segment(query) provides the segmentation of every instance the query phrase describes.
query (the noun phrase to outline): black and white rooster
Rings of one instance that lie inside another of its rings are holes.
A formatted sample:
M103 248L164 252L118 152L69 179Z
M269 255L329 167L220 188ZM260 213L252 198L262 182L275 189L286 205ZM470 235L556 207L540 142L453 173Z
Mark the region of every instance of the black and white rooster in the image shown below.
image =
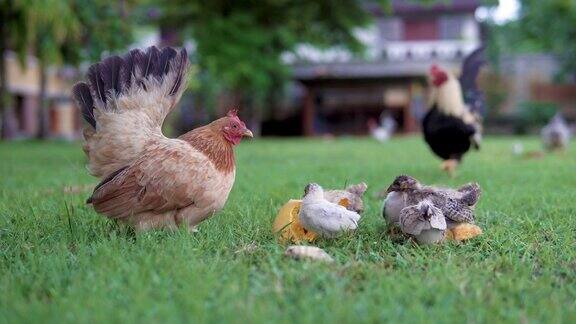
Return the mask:
M480 68L486 62L482 47L469 55L464 62L460 79L456 79L454 75L436 65L431 67L429 76L432 88L430 108L422 122L424 136L425 140L433 152L443 160L442 169L453 175L456 168L461 161L464 154L472 147L479 150L482 130L480 117L484 108L484 100L481 92L476 85L476 81Z

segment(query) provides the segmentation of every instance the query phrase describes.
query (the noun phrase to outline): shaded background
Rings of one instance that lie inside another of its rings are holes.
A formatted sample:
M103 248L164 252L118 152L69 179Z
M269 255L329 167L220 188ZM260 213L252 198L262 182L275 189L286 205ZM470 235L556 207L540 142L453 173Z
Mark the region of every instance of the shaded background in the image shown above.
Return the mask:
M485 126L488 133L524 133L537 131L557 111L562 111L569 119L575 117L576 89L576 41L576 1L501 0L483 1L478 0L286 1L275 0L243 1L126 0L113 2L100 0L2 0L0 7L0 50L3 56L0 66L0 106L2 114L2 138L53 138L76 139L81 137L82 120L69 95L71 85L82 78L89 64L111 54L120 53L132 48L151 46L185 46L193 63L188 89L179 107L166 124L166 132L176 135L221 116L232 107L239 107L241 116L255 133L265 136L361 135L369 133L367 122L385 113L396 121L398 134L419 132L419 120L427 107L426 73L432 63L438 63L458 73L464 56L484 45L491 63L482 70L479 82L486 98Z

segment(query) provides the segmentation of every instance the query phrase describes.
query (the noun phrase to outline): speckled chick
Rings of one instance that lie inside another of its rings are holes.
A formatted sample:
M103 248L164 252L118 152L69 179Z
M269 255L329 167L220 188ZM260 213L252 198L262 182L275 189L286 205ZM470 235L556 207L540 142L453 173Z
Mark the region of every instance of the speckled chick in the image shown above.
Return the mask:
M401 230L405 233L415 238L419 244L433 244L438 243L444 240L447 227L445 218L441 210L433 205L431 201L425 200L417 204L403 208L399 217Z
M428 186L423 186L419 181L412 177L406 175L402 175L397 177L387 190L388 194L383 207L383 215L387 222L392 225L399 225L399 219L401 210L406 207L415 205L424 200L429 200L433 205L441 210L449 223L474 223L474 208L481 194L481 189L477 183L470 183L463 186L457 190L446 188L439 188Z
M315 232L324 237L334 238L345 232L353 230L357 228L360 217L358 213L348 210L344 207L326 200L324 196L324 192L321 186L315 183L311 183L306 187L304 196L302 200L302 204L299 217L301 224L308 230Z

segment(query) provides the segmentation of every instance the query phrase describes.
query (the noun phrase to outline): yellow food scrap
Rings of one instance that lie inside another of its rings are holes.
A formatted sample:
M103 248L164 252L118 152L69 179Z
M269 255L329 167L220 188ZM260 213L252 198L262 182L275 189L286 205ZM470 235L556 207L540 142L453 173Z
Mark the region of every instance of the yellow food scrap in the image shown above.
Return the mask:
M348 198L343 198L337 203L340 205L346 208L348 208L350 204L350 202Z
M452 228L447 231L446 235L446 239L448 240L461 241L471 239L482 234L482 229L476 225L472 224L465 223L461 223Z
M292 199L281 207L273 224L273 233L278 234L279 240L282 243L292 242L298 244L304 242L312 242L319 236L314 232L306 230L301 224L299 220L299 214L302 201ZM344 198L339 201L339 205L346 207L350 203L348 199Z
M300 224L299 217L299 213L301 204L301 200L290 200L281 207L275 220L273 226L273 234L280 234L279 239L281 243L292 242L299 243L304 241L311 242L317 237L316 233L307 230Z

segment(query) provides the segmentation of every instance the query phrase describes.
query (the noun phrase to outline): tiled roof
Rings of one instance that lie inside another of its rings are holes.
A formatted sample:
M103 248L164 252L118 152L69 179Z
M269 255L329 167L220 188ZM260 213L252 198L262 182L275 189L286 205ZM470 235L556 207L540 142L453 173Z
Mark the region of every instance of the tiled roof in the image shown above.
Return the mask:
M301 64L292 66L292 74L294 79L302 81L323 80L332 80L337 79L341 80L350 79L379 79L392 78L421 77L425 76L430 66L430 62L368 62L360 62L337 63L327 64ZM449 62L441 64L453 68L458 68L459 64Z
M431 4L420 4L412 0L392 0L392 15L408 15L422 13L433 13L456 12L472 12L482 5L480 0L453 0L441 1ZM376 3L367 4L368 9L377 15L383 15L384 13L381 6Z

